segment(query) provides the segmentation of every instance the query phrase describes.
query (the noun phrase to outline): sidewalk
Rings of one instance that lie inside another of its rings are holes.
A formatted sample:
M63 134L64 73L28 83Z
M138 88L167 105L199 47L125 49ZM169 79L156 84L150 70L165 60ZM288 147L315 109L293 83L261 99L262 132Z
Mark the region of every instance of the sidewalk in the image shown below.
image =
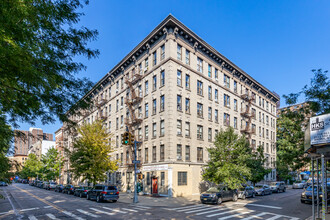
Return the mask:
M166 207L171 208L180 206L184 205L188 205L195 204L200 202L199 198L200 199L199 195L184 197L176 197L172 198L166 197L154 197L147 195L139 195L138 198L139 203L136 204L143 206L156 207ZM123 203L133 204L133 198L134 194L132 193L121 193L120 196L119 201Z

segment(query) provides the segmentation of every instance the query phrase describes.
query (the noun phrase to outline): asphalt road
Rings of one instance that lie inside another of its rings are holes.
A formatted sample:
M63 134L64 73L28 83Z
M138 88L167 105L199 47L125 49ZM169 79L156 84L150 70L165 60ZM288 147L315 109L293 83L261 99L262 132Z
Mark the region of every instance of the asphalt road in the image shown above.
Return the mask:
M194 203L171 206L171 204L164 204L164 207L147 206L142 204L131 204L120 200L116 203L107 202L105 203L98 203L70 195L45 190L30 186L26 184L14 184L7 187L1 187L3 194L7 197L6 200L0 200L0 219L27 219L31 220L42 219L75 219L79 220L88 219L152 219L197 219L216 219L220 220L231 219L238 219L242 220L257 219L281 220L288 219L294 220L305 219L311 215L311 204L300 204L300 195L303 190L288 190L284 193L275 194L243 200L238 200L236 203L232 202L225 202L221 205L205 205L198 202Z

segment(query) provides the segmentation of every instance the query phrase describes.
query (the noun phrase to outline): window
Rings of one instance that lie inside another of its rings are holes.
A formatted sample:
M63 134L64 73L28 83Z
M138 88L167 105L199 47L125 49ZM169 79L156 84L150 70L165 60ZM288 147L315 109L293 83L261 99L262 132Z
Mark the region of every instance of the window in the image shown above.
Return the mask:
M161 60L165 59L165 44L161 46Z
M203 83L201 81L197 81L197 94L203 96Z
M164 111L165 107L165 98L163 94L160 98L160 110L161 112Z
M190 90L190 75L186 74L185 81L185 85L186 89Z
M203 104L199 103L197 103L197 116L199 117L203 117Z
M156 50L153 54L153 65L155 66L157 63L157 52Z
M116 121L116 129L120 128L119 127L119 118L117 116Z
M230 115L226 113L224 113L224 125L226 126L230 126Z
M178 186L185 185L187 185L187 172L178 172Z
M182 120L177 120L177 134L178 136L182 136Z
M212 108L210 107L208 107L208 120L211 121L212 121Z
M181 87L182 85L182 72L179 70L177 70L177 85Z
M140 84L138 87L138 96L142 98L142 86Z
M165 134L165 125L164 120L161 120L160 123L160 136L164 136Z
M148 163L149 162L148 155L148 148L145 148L145 163ZM149 179L151 179L147 177L147 181ZM149 174L149 173L148 172L148 174ZM149 184L150 186L150 183Z
M121 160L121 166L123 163L123 153L121 153L121 157L120 162Z
M229 96L225 94L224 95L224 106L226 107L230 107L230 96Z
M234 117L234 128L237 129L237 119L238 118Z
M119 100L117 98L116 103L116 112L118 112L119 108Z
M187 145L185 147L185 161L190 161L190 147L191 146Z
M230 88L230 77L225 74L224 75L224 86L228 88Z
M145 116L147 119L148 115L148 103L146 103L145 106Z
M203 140L203 126L199 125L197 125L197 139L202 140Z
M252 144L251 144L253 149L256 149L256 140L252 139Z
M160 186L165 186L165 172L161 172L161 177Z
M237 101L238 100L234 99L234 111L237 111L238 109L237 105Z
M119 81L117 81L116 84L116 93L118 93L119 89Z
M156 123L153 123L153 138L156 138L156 134L157 136L156 131Z
M145 81L145 95L149 94L148 93L148 81Z
M185 125L185 137L190 137L190 122L186 122Z
M121 84L121 89L123 89L124 85L124 81L122 77L120 82Z
M212 77L212 66L210 65L208 65L208 77L212 78L210 77Z
M182 146L183 145L179 144L177 146L177 160L181 161L182 159Z
M111 98L111 87L109 87L109 98Z
M116 136L116 146L118 149L119 145L119 136Z
M252 108L252 115L253 119L256 119L256 109Z
M182 96L181 95L177 95L177 109L178 111L182 111Z
M153 146L152 151L152 162L156 162L156 146Z
M186 64L189 65L190 63L190 51L188 50L187 49L185 55L186 53L185 61L186 59Z
M262 113L262 123L265 123L264 117L264 113Z
M190 113L190 100L191 99L187 98L185 100L185 111L186 113Z
M215 109L215 114L214 112L215 118L215 122L219 123L218 122L218 111L219 110Z
M124 98L122 96L121 98L121 107L123 107L124 102Z
M218 69L215 68L215 79L218 80Z
M153 90L154 92L157 88L157 76L155 76L157 75L153 76Z
M145 140L148 140L149 135L149 131L148 126L145 126Z
M267 114L266 117L266 125L269 125L269 118Z
M203 162L203 148L202 147L198 147L197 150L197 161L199 162Z
M164 161L165 155L164 145L160 145L160 161Z
M177 47L177 58L178 60L182 60L182 46L178 44Z
M152 114L155 115L156 113L156 108L157 104L156 99L153 99L153 101Z
M208 141L211 142L212 140L212 128L208 128Z
M262 121L261 116L261 112L259 112L259 122L261 122Z
M252 124L252 134L255 134L256 132L256 125L254 124Z
M121 119L121 126L122 128L123 124L124 119L122 114Z
M270 130L266 129L266 139L269 139L269 131Z
M145 65L146 71L148 68L149 64L148 60L149 61L147 57L145 60Z
M160 85L161 87L165 85L165 70L162 70L160 74Z
M215 101L218 102L218 89L215 89Z
M210 85L208 88L208 99L211 100L212 100L212 88Z
M201 73L203 73L203 60L201 58L197 57L197 71Z
M141 75L143 74L142 66L142 64L141 62L138 66L140 76Z
M234 81L234 92L237 93L237 81Z

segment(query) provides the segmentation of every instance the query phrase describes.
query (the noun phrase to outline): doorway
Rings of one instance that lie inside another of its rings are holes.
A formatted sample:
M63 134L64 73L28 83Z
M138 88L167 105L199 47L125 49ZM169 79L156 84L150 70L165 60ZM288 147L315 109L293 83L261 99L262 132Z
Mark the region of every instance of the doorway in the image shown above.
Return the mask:
M157 177L153 177L152 180L152 194L158 194L158 178Z

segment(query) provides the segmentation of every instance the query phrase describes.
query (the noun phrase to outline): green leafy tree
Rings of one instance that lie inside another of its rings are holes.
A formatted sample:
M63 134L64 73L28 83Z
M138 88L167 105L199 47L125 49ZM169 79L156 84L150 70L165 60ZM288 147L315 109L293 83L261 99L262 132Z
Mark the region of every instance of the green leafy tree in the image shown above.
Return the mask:
M117 161L111 159L110 155L113 151L111 144L107 141L111 138L111 136L104 127L102 121L96 121L91 124L84 124L78 128L78 138L74 141L72 150L66 148L66 150L69 155L70 166L71 168L70 170L73 174L76 179L83 178L80 180L91 182L95 185L97 182L102 181L106 178L106 171L114 171L118 169L117 165Z
M251 149L248 142L244 136L241 136L235 133L233 128L231 127L224 131L222 129L215 137L214 147L208 149L209 154L210 156L209 161L205 168L203 175L204 180L209 181L216 184L225 184L232 188L238 188L242 184L247 182L245 181L251 177L251 171L248 166L248 162L251 156Z
M265 168L266 159L264 155L264 151L262 146L259 146L255 152L251 152L251 156L248 160L248 162L247 164L250 169L251 173L251 176L247 179L250 181L255 185L257 183L263 180L265 176L271 172L271 169L269 169Z
M43 167L43 172L46 180L55 180L59 175L63 166L64 162L64 161L57 149L56 149L53 147L49 149L45 155L42 155L42 159L41 160Z
M28 155L28 158L25 163L23 168L22 169L19 173L20 177L25 179L29 177L34 178L39 177L40 180L42 177L42 171L43 165L39 158L34 154L32 153Z

